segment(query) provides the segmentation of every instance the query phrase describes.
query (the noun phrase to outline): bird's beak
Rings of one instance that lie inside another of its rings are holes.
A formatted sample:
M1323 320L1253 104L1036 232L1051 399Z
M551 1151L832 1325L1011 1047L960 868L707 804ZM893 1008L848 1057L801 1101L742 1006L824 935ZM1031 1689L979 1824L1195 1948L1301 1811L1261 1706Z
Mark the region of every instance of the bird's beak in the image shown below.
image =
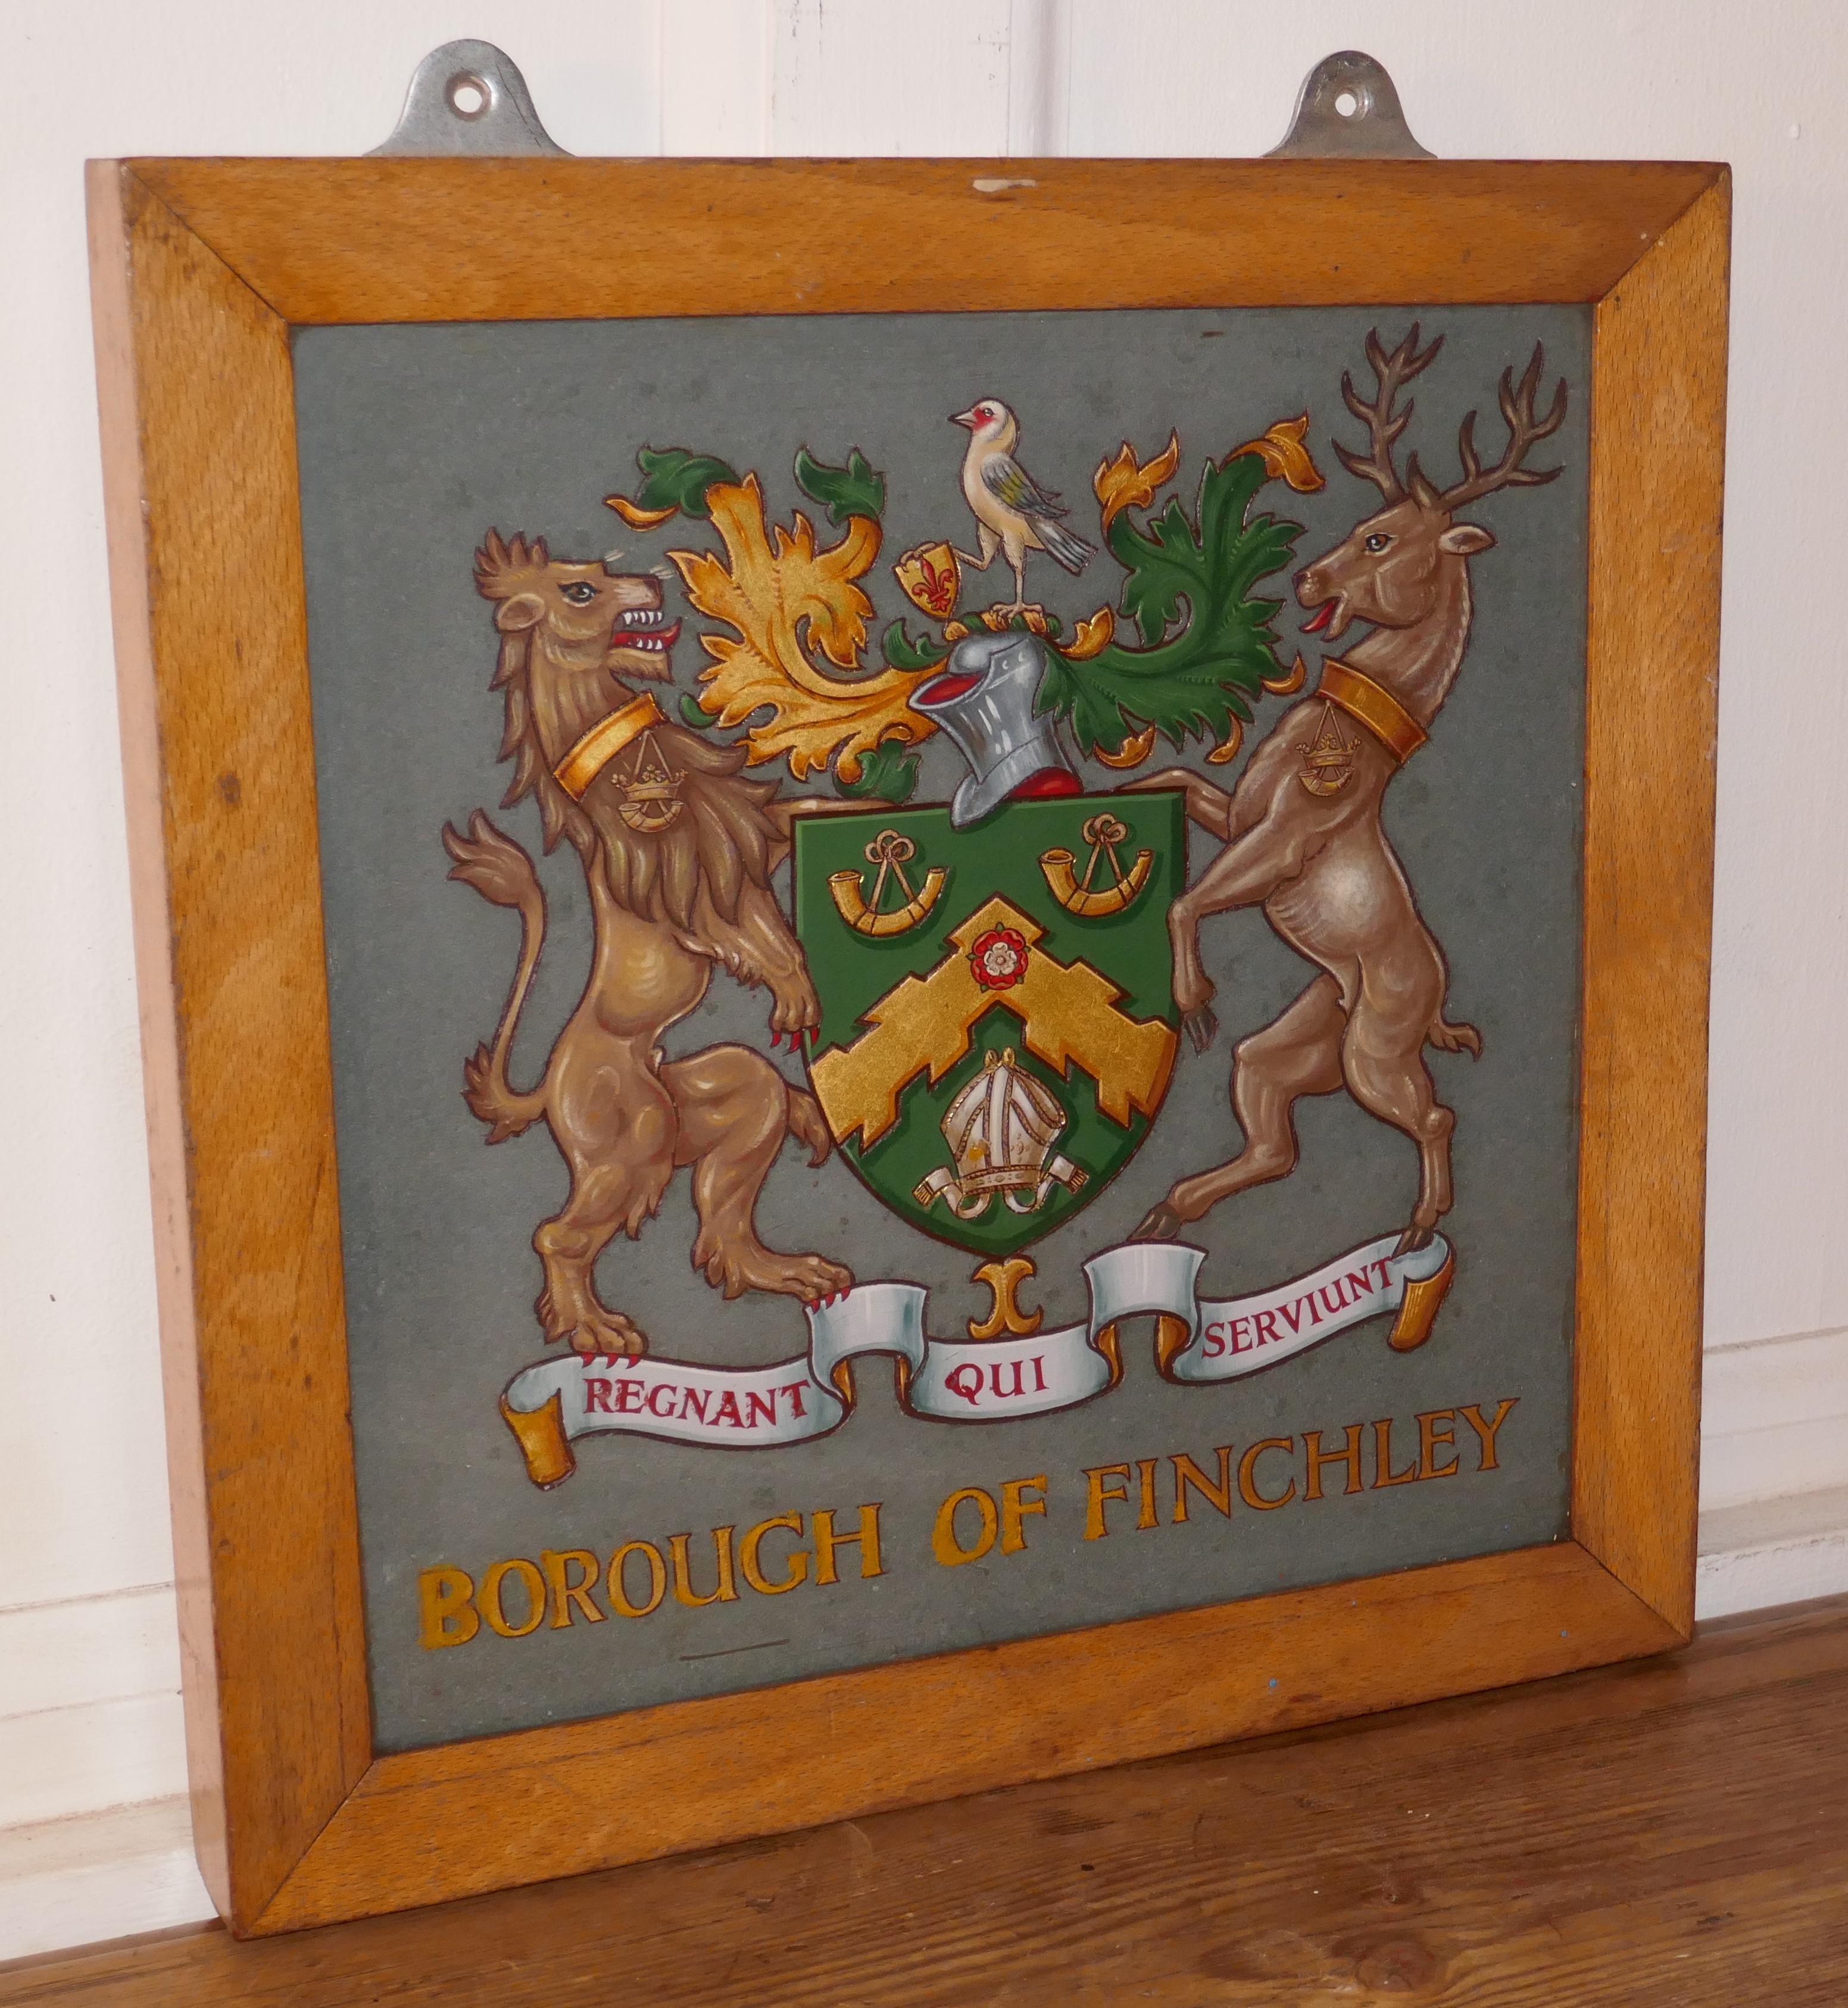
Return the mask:
M977 429L979 422L974 412L971 410L950 415L949 422L963 427L973 432Z

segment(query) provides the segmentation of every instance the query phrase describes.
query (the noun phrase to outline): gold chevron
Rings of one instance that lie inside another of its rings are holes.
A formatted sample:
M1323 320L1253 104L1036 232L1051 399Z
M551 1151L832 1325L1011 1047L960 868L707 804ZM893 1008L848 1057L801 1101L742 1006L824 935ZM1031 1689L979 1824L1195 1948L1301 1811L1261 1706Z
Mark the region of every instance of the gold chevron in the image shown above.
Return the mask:
M1093 1077L1101 1112L1126 1128L1134 1112L1153 1118L1165 1093L1176 1052L1176 1033L1159 1019L1136 1020L1116 1007L1122 990L1082 959L1063 964L1037 946L1045 931L1002 896L989 900L948 937L953 949L924 976L908 975L863 1015L870 1028L848 1047L832 1048L811 1064L813 1084L837 1144L859 1130L864 1150L896 1122L899 1095L910 1081L927 1071L933 1086L968 1053L973 1027L991 1006L998 1003L1020 1019L1026 1048L1065 1078L1072 1060ZM1001 926L1016 929L1030 946L1026 973L1010 988L988 989L973 975L970 954L979 937Z

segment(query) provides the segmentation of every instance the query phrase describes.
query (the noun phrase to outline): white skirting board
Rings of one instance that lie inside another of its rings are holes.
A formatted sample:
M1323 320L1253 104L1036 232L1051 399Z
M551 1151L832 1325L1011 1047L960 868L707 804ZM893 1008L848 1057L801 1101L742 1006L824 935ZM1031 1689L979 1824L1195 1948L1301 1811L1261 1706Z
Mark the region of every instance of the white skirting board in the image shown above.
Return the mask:
M1701 1618L1714 1618L1848 1592L1848 1485L1724 1508L1701 1515L1696 1610Z
M191 1856L171 1587L154 1586L112 1596L0 1612L0 1960L210 1918L212 1908ZM1697 1613L1709 1618L1848 1591L1848 1332L1834 1331L1713 1349L1707 1354Z
M1697 1614L1716 1617L1848 1591L1848 1331L1834 1330L1710 1347L1705 1359Z
M0 1962L210 1919L214 1911L193 1859L189 1802L182 1794L31 1825L0 1828Z
M1848 1330L1836 1329L1709 1347L1704 1359L1701 1496L1703 1515L1713 1515L1766 1500L1825 1493L1848 1485Z
M207 1919L214 1911L193 1860L186 1779L175 1597L169 1583L0 1610L0 1961Z

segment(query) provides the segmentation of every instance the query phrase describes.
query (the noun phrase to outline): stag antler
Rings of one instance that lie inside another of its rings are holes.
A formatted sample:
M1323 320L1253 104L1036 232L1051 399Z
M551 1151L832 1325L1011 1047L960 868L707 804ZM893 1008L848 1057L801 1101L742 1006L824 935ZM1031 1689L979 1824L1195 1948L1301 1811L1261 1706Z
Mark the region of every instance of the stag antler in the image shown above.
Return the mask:
M1465 479L1436 497L1443 508L1450 511L1506 486L1542 485L1556 479L1563 470L1559 467L1542 471L1528 469L1521 464L1530 447L1559 430L1567 412L1567 385L1560 379L1549 412L1542 420L1535 417L1535 400L1543 366L1543 347L1537 342L1531 359L1517 387L1511 367L1503 370L1498 389L1498 403L1509 432L1509 444L1500 462L1486 472L1481 468L1472 439L1475 412L1468 413L1459 430L1459 452L1465 471ZM1417 479L1415 459L1411 471Z
M1371 449L1369 454L1356 454L1330 440L1336 454L1348 472L1376 483L1387 504L1402 500L1406 492L1392 463L1392 448L1412 415L1414 406L1409 401L1396 415L1391 408L1399 390L1429 366L1443 345L1441 334L1421 354L1418 350L1419 325L1414 322L1401 343L1389 355L1383 349L1376 329L1369 331L1365 351L1377 379L1377 394L1373 404L1362 400L1354 387L1350 373L1344 372L1341 384L1343 398L1351 412L1368 426Z

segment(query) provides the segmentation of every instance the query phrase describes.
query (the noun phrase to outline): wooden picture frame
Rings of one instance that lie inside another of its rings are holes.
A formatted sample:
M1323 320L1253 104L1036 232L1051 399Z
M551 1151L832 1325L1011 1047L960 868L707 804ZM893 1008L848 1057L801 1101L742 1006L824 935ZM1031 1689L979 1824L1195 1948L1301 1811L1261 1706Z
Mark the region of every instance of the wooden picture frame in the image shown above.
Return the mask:
M198 1856L214 1900L235 1932L267 1934L706 1846L1654 1653L1689 1635L1694 1600L1712 791L1719 579L1730 180L1712 164L133 160L89 171L98 351L187 1720ZM1549 1546L400 1755L374 1755L355 1524L292 369L292 331L306 325L938 309L953 275L986 308L1589 302L1594 308L1579 1211L1571 1537Z

